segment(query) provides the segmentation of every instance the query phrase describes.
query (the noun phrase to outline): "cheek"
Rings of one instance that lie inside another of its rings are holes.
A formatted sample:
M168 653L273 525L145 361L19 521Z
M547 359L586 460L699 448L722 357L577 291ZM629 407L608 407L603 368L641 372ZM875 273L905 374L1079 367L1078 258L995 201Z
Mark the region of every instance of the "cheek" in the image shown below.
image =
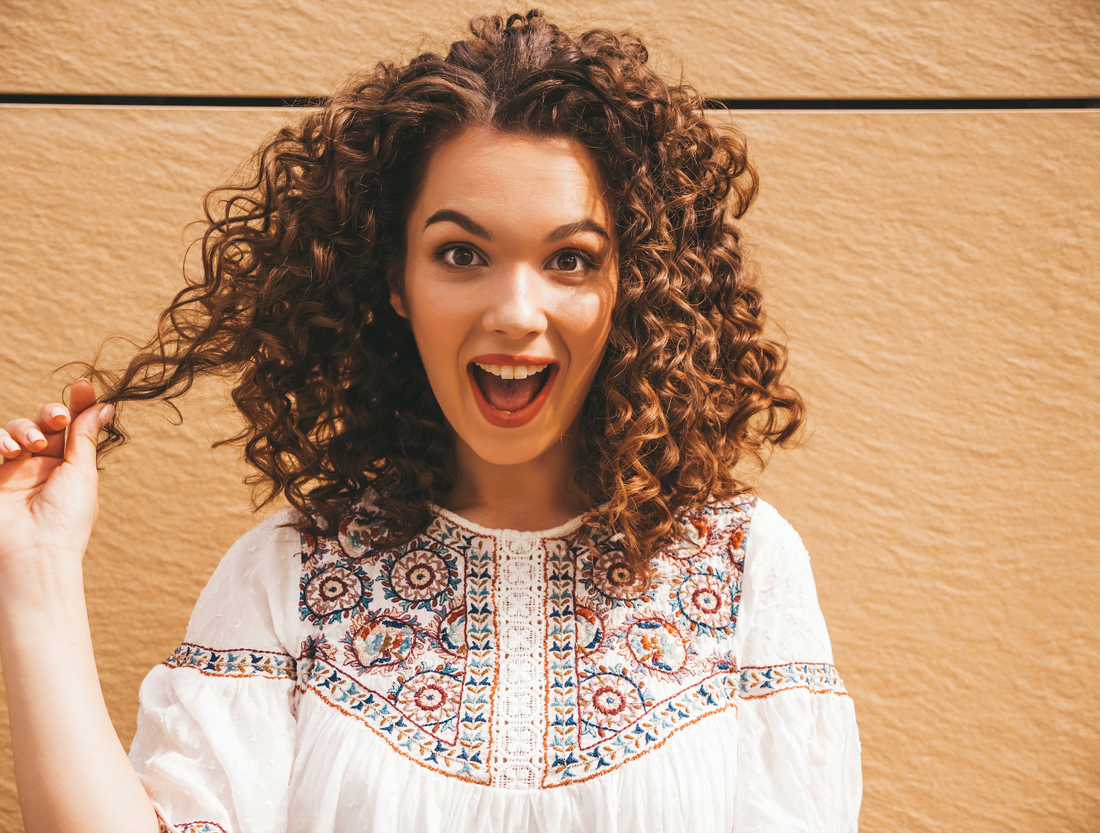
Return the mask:
M574 361L581 362L586 355L596 361L601 353L609 334L611 325L611 316L614 300L613 294L606 292L584 294L580 297L572 296L563 311L562 328Z
M457 378L456 360L470 331L471 310L460 295L427 281L408 281L405 290L408 318L421 359L438 399L446 399L455 387L464 383L464 378Z
M443 307L415 307L410 321L422 362L432 378L433 386L437 381L435 377L442 369L451 365L460 341L456 341L454 333L457 328Z

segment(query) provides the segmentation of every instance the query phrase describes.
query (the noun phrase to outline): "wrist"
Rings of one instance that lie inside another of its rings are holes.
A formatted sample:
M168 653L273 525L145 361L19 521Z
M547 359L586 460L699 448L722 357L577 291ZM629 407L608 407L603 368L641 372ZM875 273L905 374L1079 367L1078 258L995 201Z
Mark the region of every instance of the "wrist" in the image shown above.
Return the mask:
M75 575L81 575L84 552L84 548L48 546L31 543L13 553L6 553L0 560L0 592L3 592L9 583L33 582L57 580L68 581Z
M47 554L40 552L30 553L17 564L6 565L0 572L0 627L5 627L9 621L24 621L29 616L44 615L56 618L74 612L74 601L80 616L84 614L84 591L82 567L80 556L71 554Z

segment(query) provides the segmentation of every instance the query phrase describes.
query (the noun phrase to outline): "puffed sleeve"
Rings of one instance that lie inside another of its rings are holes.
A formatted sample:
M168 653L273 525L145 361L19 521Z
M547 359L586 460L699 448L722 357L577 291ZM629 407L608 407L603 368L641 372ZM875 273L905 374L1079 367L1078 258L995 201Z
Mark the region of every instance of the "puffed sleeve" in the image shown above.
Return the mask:
M136 733L129 757L162 819L162 829L184 833L262 833L286 830L288 786L295 742L295 623L289 613L296 610L301 535L295 529L280 527L294 516L285 509L238 539L223 559L196 604L184 642L166 662L152 670L142 683Z
M818 602L808 554L795 530L768 503L757 501L745 543L746 552L737 638L741 672L735 830L742 833L770 831L825 833L856 831L862 789L859 740L853 704L835 670L829 637Z

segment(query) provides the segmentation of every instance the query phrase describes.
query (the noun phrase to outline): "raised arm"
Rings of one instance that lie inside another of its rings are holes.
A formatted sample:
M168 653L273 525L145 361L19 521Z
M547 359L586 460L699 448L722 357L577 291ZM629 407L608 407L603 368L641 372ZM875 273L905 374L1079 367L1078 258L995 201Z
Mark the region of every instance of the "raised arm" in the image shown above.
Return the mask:
M81 379L72 388L69 409L57 402L44 406L36 420L14 419L0 433L0 569L0 648L9 712L18 792L27 833L64 831L156 833L159 825L154 810L116 735L103 698L94 658L83 588L82 559L98 514L96 452L98 433L114 414L112 406L97 404L91 383Z

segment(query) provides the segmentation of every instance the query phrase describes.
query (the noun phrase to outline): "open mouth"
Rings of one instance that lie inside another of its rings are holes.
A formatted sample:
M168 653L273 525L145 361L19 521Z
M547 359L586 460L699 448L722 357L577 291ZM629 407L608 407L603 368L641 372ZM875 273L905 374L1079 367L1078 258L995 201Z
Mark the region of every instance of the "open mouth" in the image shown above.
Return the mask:
M541 409L559 369L557 363L497 364L486 360L473 362L468 365L468 371L478 404L483 414L490 423L503 427L515 427L526 423Z

